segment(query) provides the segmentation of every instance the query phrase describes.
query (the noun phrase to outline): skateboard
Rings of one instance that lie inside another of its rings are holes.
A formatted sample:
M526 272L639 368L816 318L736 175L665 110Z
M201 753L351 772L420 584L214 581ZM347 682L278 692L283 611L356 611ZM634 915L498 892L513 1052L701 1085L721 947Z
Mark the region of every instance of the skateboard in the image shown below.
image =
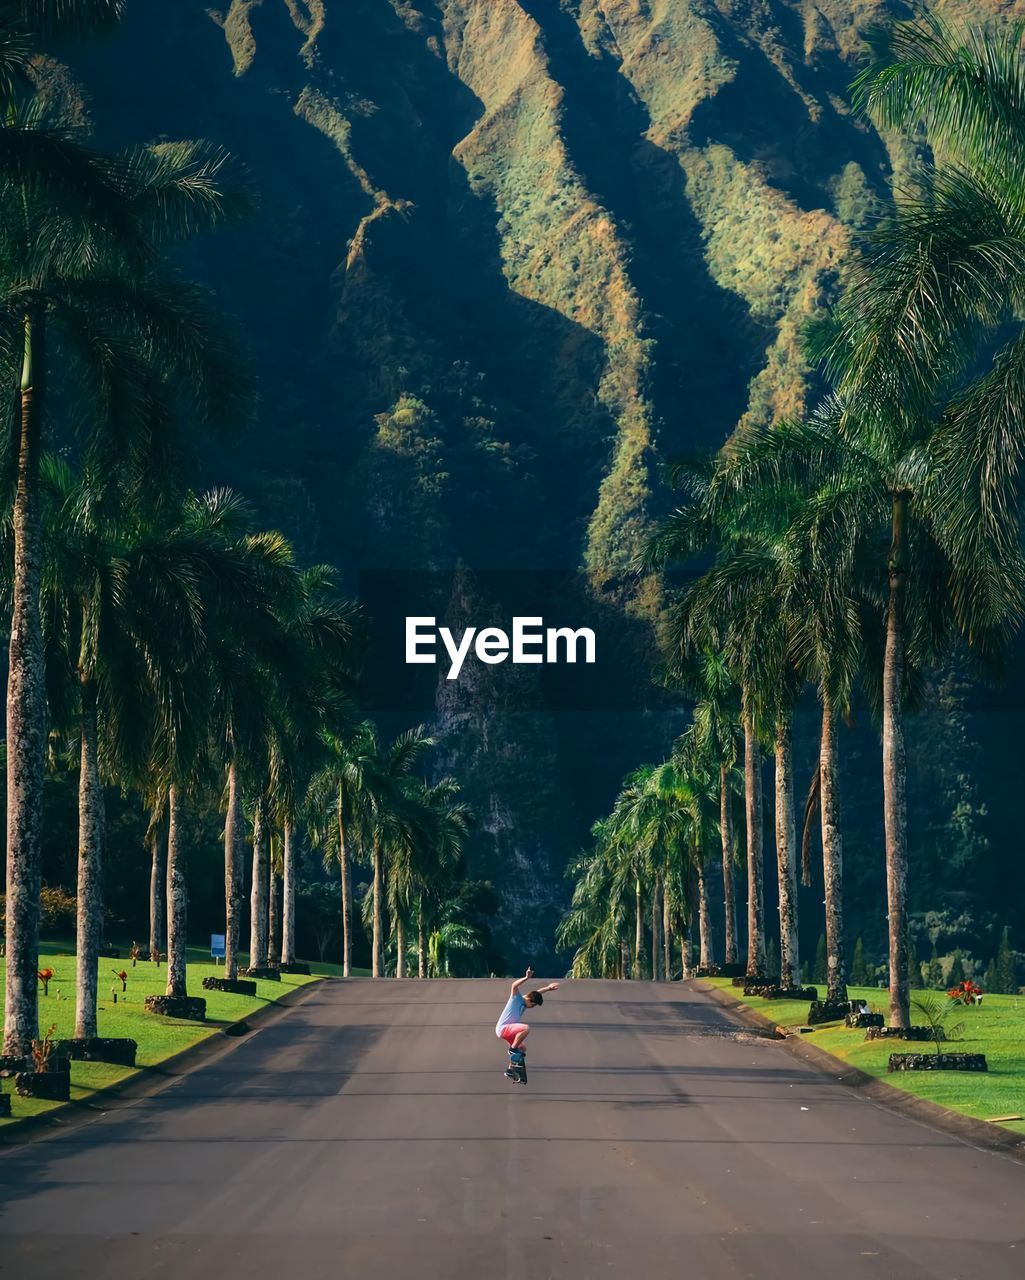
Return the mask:
M526 1069L525 1060L522 1056L518 1059L510 1058L509 1066L504 1073L507 1078L515 1082L525 1085L527 1084L527 1074Z

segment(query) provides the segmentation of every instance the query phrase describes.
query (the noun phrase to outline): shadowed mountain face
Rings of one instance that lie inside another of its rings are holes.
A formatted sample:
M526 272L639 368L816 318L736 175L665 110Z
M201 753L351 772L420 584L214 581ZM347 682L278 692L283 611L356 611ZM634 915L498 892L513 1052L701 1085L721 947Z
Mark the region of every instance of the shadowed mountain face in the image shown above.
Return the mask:
M833 296L851 231L873 215L891 174L908 161L851 114L846 99L864 25L905 9L863 0L236 0L215 13L204 0L133 0L123 32L74 59L104 141L203 135L226 145L250 166L263 200L258 218L204 248L188 267L208 278L246 333L262 388L262 418L243 448L211 445L207 473L245 488L308 554L338 562L354 587L362 569L468 567L452 587L453 606L466 614L475 568L583 568L609 644L621 655L614 683L637 685L636 707L647 701L648 626L660 602L628 574L646 528L669 501L657 471L662 457L721 443L742 417L763 421L801 410L810 388L797 337L803 321ZM671 713L555 716L489 669L487 676L441 693L435 711L446 765L466 780L481 817L471 869L494 879L504 894L509 957L546 948L562 902L561 870L629 766L672 741ZM980 2L943 11L978 18L991 8ZM481 626L507 602L478 600Z

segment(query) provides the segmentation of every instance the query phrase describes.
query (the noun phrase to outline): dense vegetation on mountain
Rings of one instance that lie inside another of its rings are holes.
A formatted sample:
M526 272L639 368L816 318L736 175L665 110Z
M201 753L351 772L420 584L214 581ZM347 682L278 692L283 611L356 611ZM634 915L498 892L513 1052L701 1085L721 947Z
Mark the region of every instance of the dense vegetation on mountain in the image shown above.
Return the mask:
M408 586L410 609L440 591L435 573L466 566L449 597L480 624L504 619L516 604L517 586L475 587L474 569L581 569L580 614L592 616L616 663L602 674L618 710L550 711L534 678L500 667L438 692L435 719L442 769L461 778L481 824L470 841L472 874L499 887L507 957L544 953L567 896L562 871L637 760L664 755L682 720L650 681L662 594L631 571L649 528L672 501L659 464L675 454L721 444L739 422L766 423L802 411L815 387L799 341L803 323L835 298L851 238L878 214L892 178L916 166L916 145L876 133L848 104L866 26L904 9L902 4L771 0L237 0L215 12L203 0L137 0L113 37L67 54L86 101L53 63L39 69L50 92L91 117L105 146L142 138L212 137L252 170L261 212L229 237L188 250L188 270L212 283L250 348L262 395L257 424L241 444L205 444L204 476L237 484L306 557L335 562L354 593L364 571L420 568L433 576ZM911 725L912 902L926 910L919 949L964 947L987 959L1004 924L1025 936L1014 818L1013 689L993 700L960 668L938 675L929 713ZM860 708L841 746L847 816L848 934L883 956L879 733ZM797 788L805 787L817 749L814 706L807 708L794 733ZM950 1L934 7L948 17L981 20L1022 6ZM803 893L813 942L822 893Z

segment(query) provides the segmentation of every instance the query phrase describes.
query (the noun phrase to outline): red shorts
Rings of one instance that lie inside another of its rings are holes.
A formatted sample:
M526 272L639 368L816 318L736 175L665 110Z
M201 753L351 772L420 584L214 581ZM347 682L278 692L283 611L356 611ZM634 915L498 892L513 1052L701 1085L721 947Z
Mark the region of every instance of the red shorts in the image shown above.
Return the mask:
M511 1045L516 1037L520 1033L529 1034L529 1025L520 1023L511 1023L501 1028L497 1033L499 1037Z

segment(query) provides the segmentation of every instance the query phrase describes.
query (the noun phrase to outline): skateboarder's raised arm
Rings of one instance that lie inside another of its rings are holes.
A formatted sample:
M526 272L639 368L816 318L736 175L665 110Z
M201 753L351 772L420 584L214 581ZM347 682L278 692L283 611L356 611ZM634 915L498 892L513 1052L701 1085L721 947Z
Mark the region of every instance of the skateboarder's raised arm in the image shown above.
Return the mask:
M525 975L521 978L512 982L510 992L511 995L515 995L523 984L530 980L533 976L533 970L528 966Z
M511 985L511 995L515 995L523 984L530 980L533 976L533 970L529 966L523 978L514 981ZM550 983L545 986L537 989L541 994L557 990L560 985L557 983Z

